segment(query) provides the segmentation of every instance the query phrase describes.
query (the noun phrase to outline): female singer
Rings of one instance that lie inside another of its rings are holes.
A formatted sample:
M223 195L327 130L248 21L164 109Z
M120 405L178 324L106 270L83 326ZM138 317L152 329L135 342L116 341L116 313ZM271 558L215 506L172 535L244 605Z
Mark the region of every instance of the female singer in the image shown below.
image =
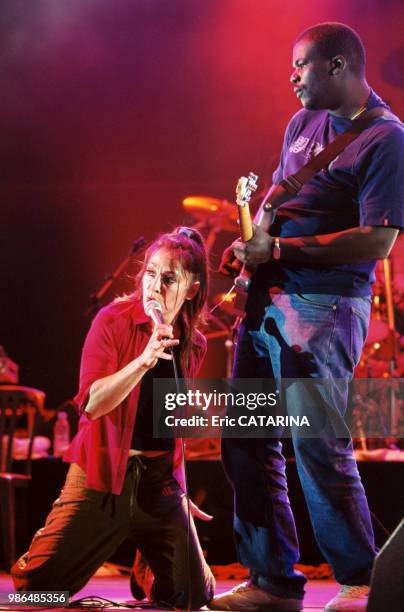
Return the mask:
M94 319L83 348L79 391L75 399L81 416L78 432L64 457L71 464L64 488L55 502L44 527L35 535L28 551L13 565L12 574L16 588L23 591L48 590L68 591L72 595L81 589L102 563L106 561L126 538L131 538L151 569L154 581L146 580L142 587L152 602L161 607L184 608L190 603L193 608L203 606L214 596L214 579L204 559L191 516L189 559L187 552L187 504L184 487L184 468L180 442L174 439L153 438L153 379L173 377L173 354L182 377L195 377L206 350L206 340L197 327L203 319L208 290L208 269L206 253L201 235L195 230L183 227L161 236L148 248L133 294L119 298L101 310ZM153 323L145 313L150 300L157 301L164 323ZM203 515L194 505L194 513Z

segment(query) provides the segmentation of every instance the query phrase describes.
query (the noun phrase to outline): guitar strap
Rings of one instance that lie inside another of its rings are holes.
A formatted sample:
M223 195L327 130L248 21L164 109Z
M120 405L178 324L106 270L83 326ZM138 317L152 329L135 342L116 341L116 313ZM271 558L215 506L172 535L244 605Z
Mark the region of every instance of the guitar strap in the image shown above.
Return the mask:
M396 118L388 109L381 107L375 107L369 111L363 116L353 121L351 127L347 130L340 134L319 153L315 156L299 170L295 173L282 180L272 193L268 193L263 202L264 210L269 210L276 207L285 201L298 194L302 187L320 171L328 166L330 162L334 159L351 143L372 123L374 119L381 117L388 120L396 120ZM270 202L267 200L271 194Z

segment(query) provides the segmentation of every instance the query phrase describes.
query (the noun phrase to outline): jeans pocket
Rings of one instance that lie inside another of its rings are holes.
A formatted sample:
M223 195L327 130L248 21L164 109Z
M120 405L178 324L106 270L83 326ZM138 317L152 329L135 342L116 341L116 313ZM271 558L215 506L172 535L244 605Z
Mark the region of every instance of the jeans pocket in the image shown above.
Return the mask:
M366 325L368 325L370 316L371 306L371 297L355 298L351 306L351 310L354 314L362 319Z
M351 305L350 312L350 356L353 367L357 366L360 360L362 353L363 347L367 332L368 322L368 318L362 312L358 312L358 310Z

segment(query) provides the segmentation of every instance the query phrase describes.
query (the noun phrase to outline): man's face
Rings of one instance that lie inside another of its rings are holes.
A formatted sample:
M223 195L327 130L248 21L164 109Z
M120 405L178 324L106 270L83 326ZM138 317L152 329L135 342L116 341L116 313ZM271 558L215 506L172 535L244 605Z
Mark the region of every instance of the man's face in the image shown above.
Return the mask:
M309 39L302 39L293 47L293 64L294 70L290 78L294 86L294 91L304 107L309 110L332 109L337 107L336 82L331 73L332 67L330 60L320 57L317 52L314 44Z

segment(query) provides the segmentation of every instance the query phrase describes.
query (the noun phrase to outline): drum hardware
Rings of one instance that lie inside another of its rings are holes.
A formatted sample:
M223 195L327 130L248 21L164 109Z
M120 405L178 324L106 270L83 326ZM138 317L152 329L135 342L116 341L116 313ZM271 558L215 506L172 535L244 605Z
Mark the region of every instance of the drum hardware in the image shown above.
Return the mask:
M391 379L401 375L397 370L399 358L399 343L400 337L396 329L395 312L396 300L392 262L389 257L380 262L376 270L377 281L374 286L374 292L371 317L368 334L359 366L354 376L361 378L368 378ZM367 400L366 405L360 404L360 416L358 410L358 405L354 405L353 413L354 421L357 432L356 442L362 450L383 446L395 446L397 439L399 418L398 411L400 404L398 399L396 385L390 383L384 392L380 391L377 395L374 407L371 400ZM374 438L363 439L364 433L371 431L371 424L376 418L376 412L383 421L379 421L378 426L381 436ZM385 411L381 410L385 406Z
M146 242L143 236L141 236L135 240L131 246L127 256L118 266L113 273L109 273L105 274L104 281L102 285L98 291L90 294L87 306L85 310L85 315L88 317L94 317L97 312L101 308L103 299L108 292L115 281L120 278L120 277L127 267L135 253L142 249Z
M389 258L384 258L383 263L387 311L387 318L389 333L390 352L389 367L389 375L393 377L397 366L398 358L398 349L395 324L395 320L392 287L392 276L391 263ZM392 430L397 420L396 417L396 400L395 391L392 384L389 388L389 409L390 427L391 435L394 436L397 432Z
M386 442L388 438L388 414L385 414L380 408L381 403L383 403L383 388L379 390L376 389L372 391L369 389L364 397L361 393L357 393L353 396L352 421L353 429L352 434L354 441L354 446L363 451L373 450L376 448L387 446ZM372 397L368 394L372 393Z
M237 223L237 212L234 208L234 205L225 199L220 199L207 196L189 196L184 199L182 203L184 209L196 219L202 226L209 225L220 225L219 231L238 232L239 230Z
M237 216L237 212L234 208L233 204L224 199L220 199L208 196L188 196L182 202L183 207L197 222L193 227L199 230L207 230L207 236L205 241L207 252L210 253L212 249L218 234L222 231L234 233L238 233Z

